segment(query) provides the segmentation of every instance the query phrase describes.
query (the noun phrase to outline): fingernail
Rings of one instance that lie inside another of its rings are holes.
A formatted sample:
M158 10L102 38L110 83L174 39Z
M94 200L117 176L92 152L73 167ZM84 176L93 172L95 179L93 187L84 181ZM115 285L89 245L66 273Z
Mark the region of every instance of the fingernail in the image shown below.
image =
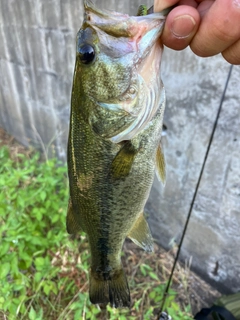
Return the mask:
M190 35L194 28L196 24L195 20L190 16L188 15L181 15L183 16L176 17L173 22L171 26L171 31L176 38L181 39L186 38Z

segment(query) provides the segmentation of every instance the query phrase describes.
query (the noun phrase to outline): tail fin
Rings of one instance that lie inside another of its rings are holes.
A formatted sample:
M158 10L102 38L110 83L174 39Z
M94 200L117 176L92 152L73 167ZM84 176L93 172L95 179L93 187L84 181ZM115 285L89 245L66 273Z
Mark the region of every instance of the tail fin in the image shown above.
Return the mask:
M94 304L106 304L110 302L111 306L115 308L122 307L130 307L130 293L126 277L124 273L123 268L114 273L113 276L109 276L106 280L101 276L97 273L96 273L91 270L90 277L90 287L89 291L90 301Z

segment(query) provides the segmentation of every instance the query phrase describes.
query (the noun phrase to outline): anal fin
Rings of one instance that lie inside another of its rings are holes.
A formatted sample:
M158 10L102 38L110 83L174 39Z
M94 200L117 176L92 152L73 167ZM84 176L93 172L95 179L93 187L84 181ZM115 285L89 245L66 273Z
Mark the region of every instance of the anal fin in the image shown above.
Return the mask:
M162 183L164 186L166 182L166 168L164 155L163 150L161 143L160 143L157 149L156 160L156 171L158 178Z
M141 247L146 251L151 252L153 252L154 249L153 246L154 245L153 240L150 229L146 220L143 213L139 216L139 217L135 223L128 236L134 243Z
M69 199L67 214L67 219L66 224L67 232L70 234L74 234L78 233L81 229L78 223L74 214L72 203L71 196Z

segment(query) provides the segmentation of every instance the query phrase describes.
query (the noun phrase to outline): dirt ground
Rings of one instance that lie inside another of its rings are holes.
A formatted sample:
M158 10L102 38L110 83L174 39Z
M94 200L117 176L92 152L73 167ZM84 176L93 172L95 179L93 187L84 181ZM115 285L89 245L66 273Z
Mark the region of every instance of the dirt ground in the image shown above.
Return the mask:
M209 285L193 272L191 271L189 266L185 266L178 263L174 274L172 288L178 292L178 300L182 306L186 305L190 303L192 308L192 313L195 314L204 307L210 307L215 300L220 296L220 293ZM174 250L167 252L162 248L155 244L155 250L154 254L145 253L130 241L126 241L123 248L125 253L124 260L123 259L124 268L127 272L127 276L133 276L133 267L136 263L145 262L151 266L155 270L159 272L160 268L163 275L161 280L165 280L169 277L174 260L175 253ZM11 154L13 156L19 153L30 153L28 149L21 145L11 136L7 134L4 130L0 128L0 146L7 145L10 149ZM144 281L144 279L140 279L140 281Z
M174 274L171 288L178 292L178 301L183 308L190 303L192 312L193 316L203 308L207 307L211 307L213 303L221 294L193 272L191 271L189 266L178 263L177 264ZM140 261L151 266L161 279L166 281L169 278L174 261L174 259L176 252L175 250L168 252L156 244L155 243L154 254L145 253L129 240L127 240L124 245L124 250L126 257L130 257L131 257L130 262L128 258L124 263L124 270L127 270L126 274L130 276L135 264Z

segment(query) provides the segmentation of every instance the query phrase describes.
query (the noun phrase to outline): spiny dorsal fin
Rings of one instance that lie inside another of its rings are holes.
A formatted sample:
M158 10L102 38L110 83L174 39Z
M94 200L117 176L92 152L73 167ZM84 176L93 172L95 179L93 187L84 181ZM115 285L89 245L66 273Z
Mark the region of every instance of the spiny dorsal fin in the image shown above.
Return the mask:
M123 178L127 176L130 172L136 153L137 155L138 150L132 145L130 141L127 141L117 154L113 160L110 170L112 177L115 179Z
M165 160L162 146L160 141L160 143L157 149L156 160L156 171L158 179L162 182L163 185L165 185L166 181L166 171Z
M78 233L81 229L78 223L77 222L76 218L73 211L71 196L69 199L67 215L67 219L66 224L67 232L70 234L74 234Z
M135 223L128 236L134 243L141 247L146 251L151 252L153 252L153 241L151 233L147 222L145 218L143 213L141 213L141 214Z

